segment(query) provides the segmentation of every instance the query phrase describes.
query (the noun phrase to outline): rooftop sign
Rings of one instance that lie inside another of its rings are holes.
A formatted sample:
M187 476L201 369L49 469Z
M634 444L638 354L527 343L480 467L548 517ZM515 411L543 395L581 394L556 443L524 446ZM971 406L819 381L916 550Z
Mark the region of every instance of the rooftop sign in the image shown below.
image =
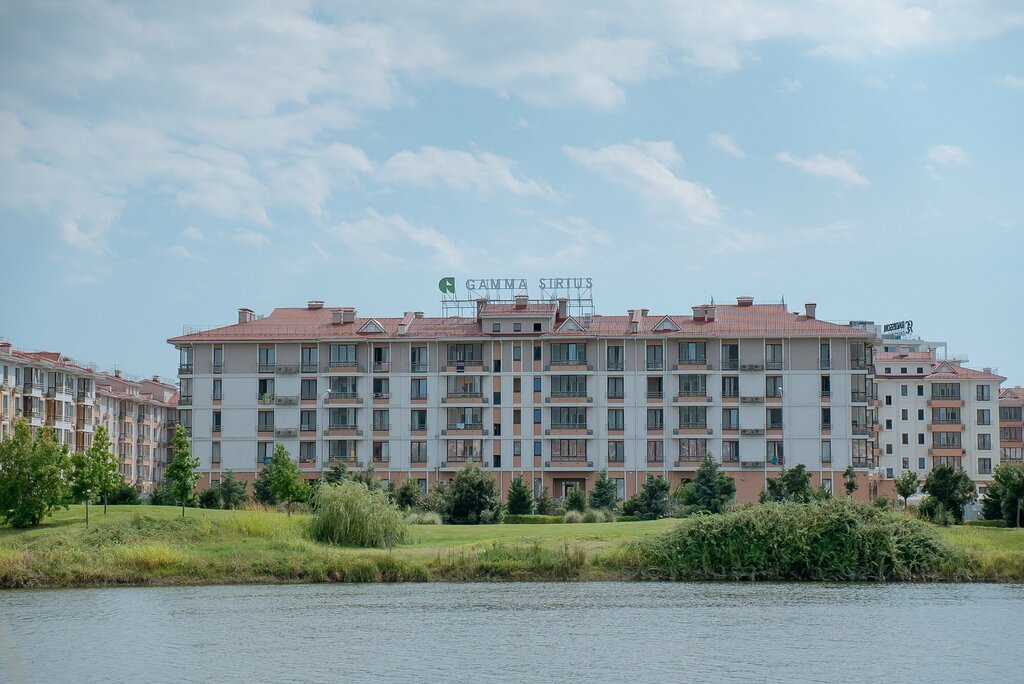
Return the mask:
M913 320L905 320L884 324L883 327L883 335L890 335L894 337L901 337L913 334Z

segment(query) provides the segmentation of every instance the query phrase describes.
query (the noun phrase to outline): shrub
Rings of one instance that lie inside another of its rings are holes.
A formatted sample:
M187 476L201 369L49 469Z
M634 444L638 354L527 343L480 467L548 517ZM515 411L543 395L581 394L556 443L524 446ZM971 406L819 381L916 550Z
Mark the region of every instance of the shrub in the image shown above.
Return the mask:
M234 474L232 470L226 470L218 487L220 498L220 507L224 509L239 509L244 507L248 500L246 492L246 482L235 479Z
M992 482L983 501L983 512L987 519L1001 518L1011 527L1021 527L1024 523L1024 464L1018 463L1004 463L996 467ZM993 511L998 508L998 515ZM991 497L992 501L988 502Z
M220 490L219 485L214 485L201 492L198 498L199 506L206 509L218 509L221 505Z
M535 513L539 515L549 515L553 513L554 509L548 487L544 485L534 502Z
M152 505L167 506L176 506L177 502L172 491L169 483L165 481L158 484L149 497L148 503Z
M562 504L566 511L576 511L582 513L586 511L587 507L587 500L583 489L578 486L574 485L567 491Z
M372 491L360 482L344 481L337 484L325 484L316 491L311 531L314 538L320 541L338 545L381 548L389 548L407 539L407 527L398 508L390 502L383 491Z
M447 485L442 483L438 483L431 489L421 503L422 509L435 512L443 516L447 507Z
M421 505L422 496L420 486L416 479L409 477L403 481L401 485L395 489L393 495L396 505L401 509L410 509L417 508Z
M405 520L408 524L427 525L442 525L442 519L440 514L432 511L413 511L406 515Z
M880 495L874 500L873 505L877 508L885 511L890 510L891 506L890 499L884 495Z
M549 515L534 515L512 514L510 513L505 515L503 520L504 524L559 524L565 522L563 516Z
M570 510L565 513L564 518L564 523L571 524L580 523L584 522L584 514L574 510Z
M813 498L813 492L810 484L811 474L807 472L805 465L799 464L791 469L783 468L778 478L771 478L766 481L766 489L762 491L759 498L761 502L772 501L778 502L789 501L800 503L809 503Z
M958 522L954 513L949 510L943 502L936 497L929 495L922 500L916 511L917 515L920 519L929 521L942 526L948 526L956 524Z
M507 509L509 514L518 515L527 515L532 512L533 504L531 493L521 476L517 476L512 481L509 488L508 493Z
M608 477L607 471L603 469L599 472L589 496L589 507L596 510L601 510L605 509L614 510L617 504L617 488L616 481Z
M746 506L725 514L691 517L662 535L633 543L628 554L639 576L646 579L870 581L935 579L948 578L951 570L970 564L931 528L906 516L896 515L843 499L803 505L790 502Z
M469 462L465 467L454 476L446 491L445 521L454 524L477 524L487 522L500 522L501 512L501 503L493 477Z
M112 490L108 497L108 503L112 505L137 505L141 503L139 489L122 481L120 486Z
M640 493L635 493L624 501L622 507L622 512L623 516L637 520L639 520L640 498Z

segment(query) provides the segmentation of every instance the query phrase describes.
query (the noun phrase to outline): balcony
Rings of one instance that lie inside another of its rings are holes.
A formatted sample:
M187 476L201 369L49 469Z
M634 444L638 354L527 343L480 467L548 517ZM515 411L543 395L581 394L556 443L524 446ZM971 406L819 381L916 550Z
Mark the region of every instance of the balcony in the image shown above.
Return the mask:
M386 403L390 400L391 394L387 392L374 392L372 398L375 403Z
M411 362L410 367L410 372L417 373L423 373L428 372L429 368L428 362L422 361L415 362Z
M390 430L390 423L374 423L372 426L372 431L374 434L381 433L388 433Z
M831 370L831 359L819 359L819 370Z
M410 425L410 431L415 433L416 432L424 432L428 429L425 423L414 423Z
M851 370L868 370L868 365L867 360L863 358L851 358L850 364Z
M446 432L478 432L483 433L484 431L482 422L448 422Z
M273 423L257 423L256 429L257 433L270 433L274 432L274 427Z
M586 358L579 358L575 359L552 359L545 370L560 369L569 369L592 370L592 366L588 365Z
M276 365L273 363L262 363L262 362L258 364L258 373L265 374L273 374L276 370Z
M851 402L867 402L868 398L867 392L863 391L853 390L851 393Z
M545 400L549 403L592 403L594 398L588 397L586 391L552 391L551 395Z
M340 371L349 370L355 372L362 372L356 360L341 360L333 359L328 362L328 371Z
M659 390L650 390L646 392L646 397L649 399L663 399L664 395L663 391Z
M488 403L488 399L483 397L482 392L468 391L464 392L450 392L441 398L441 403Z
M424 392L412 392L409 397L411 401L424 401L428 400L428 393Z
M832 426L830 422L822 422L820 428L823 431L830 431Z
M193 401L192 395L179 395L178 406L191 406Z
M561 455L551 454L550 459L545 465L547 466L556 465L561 463L570 464L577 464L583 467L593 467L593 462L588 460L586 455Z
M745 404L764 404L765 398L761 396L740 396L740 403Z
M762 363L741 363L739 367L741 371L762 371L765 369L765 365Z
M784 365L782 361L766 361L764 365L766 370L783 370Z
M707 369L708 367L706 357L683 357L676 363L676 369L681 370L697 368Z
M871 429L869 425L865 424L853 423L851 430L853 435L858 436L867 436L871 434Z
M211 432L215 434L217 434L221 433L222 427L221 425L216 425L216 424L211 426Z
M257 393L257 396L256 400L258 404L265 405L272 405L274 401L275 395L272 393Z
M299 374L299 365L275 365L274 370L278 374L288 375Z
M340 422L342 423L330 423L323 431L324 437L341 436L362 436L362 432L355 423Z
M739 361L736 359L726 359L722 361L722 371L734 371L739 369Z
M216 363L216 362L212 364L212 370L213 374L223 374L223 363Z
M767 429L770 431L775 430L780 432L783 428L783 422L779 421L777 422L771 422L767 424Z
M765 433L765 428L741 428L740 432L741 436L763 436Z
M359 397L357 392L341 391L328 391L325 403L330 404L361 404L363 400Z
M676 402L693 403L700 403L709 402L712 400L710 396L708 396L706 390L681 390L674 398Z
M390 362L374 362L372 365L372 373L390 373Z
M820 397L823 399L830 399L831 395L831 391L829 390L822 390L820 393Z
M178 373L180 375L189 375L193 374L193 364L188 363L186 364L179 364Z
M659 464L664 462L664 454L656 454L648 453L646 457L646 462L649 464Z
M615 361L609 360L606 365L608 371L624 371L624 361Z
M674 429L673 433L678 435L683 434L710 434L710 431L708 430L706 421L702 421L700 422L681 422L678 428Z
M664 371L664 360L647 360L645 365L646 371Z
M89 391L78 391L77 394L77 401L82 402L88 402L93 400L95 396L93 392Z
M484 362L480 359L472 360L447 359L446 372L463 372L467 369L473 369L479 372L486 372L490 369L482 363Z
M311 423L306 423L300 424L299 431L305 433L316 432L317 426L315 422Z
M545 430L545 435L592 435L593 431L587 428L587 423L562 423L556 422L551 424L550 428Z

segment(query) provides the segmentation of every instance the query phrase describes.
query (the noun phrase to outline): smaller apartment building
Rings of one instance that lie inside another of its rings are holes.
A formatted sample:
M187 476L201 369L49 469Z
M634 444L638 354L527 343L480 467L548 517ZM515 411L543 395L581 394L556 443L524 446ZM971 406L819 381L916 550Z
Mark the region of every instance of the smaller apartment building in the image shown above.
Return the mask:
M1022 433L1024 426L1024 387L1011 387L1002 389L999 397L999 422L1000 462L1024 462L1024 440Z
M963 366L961 361L937 359L934 348L921 351L888 351L875 354L875 381L878 393L879 439L881 454L879 465L884 480L891 480L907 470L916 471L922 482L934 466L942 464L964 469L983 493L1000 458L1000 384L1006 379L987 368L979 370Z
M109 433L113 453L119 456L121 471L127 482L148 493L161 481L164 465L168 462L170 441L176 416L177 388L155 377L138 382L124 377L119 370L110 374L76 362L58 352L31 352L14 349L9 342L0 345L0 438L12 433L17 420L24 418L34 432L43 427L52 428L58 442L73 451L84 451L92 445L96 428L102 424Z

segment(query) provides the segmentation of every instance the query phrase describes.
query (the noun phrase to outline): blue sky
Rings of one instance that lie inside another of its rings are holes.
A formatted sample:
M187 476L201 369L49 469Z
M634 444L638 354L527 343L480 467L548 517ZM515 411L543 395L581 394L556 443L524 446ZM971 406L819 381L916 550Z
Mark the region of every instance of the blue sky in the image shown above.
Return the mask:
M439 315L438 277L501 277L592 276L598 312L621 313L631 307L686 314L694 304L746 294L796 307L813 299L826 319L914 320L917 331L1022 384L1023 236L1024 6L1014 2L795 1L785 3L696 1L683 3L403 3L220 3L216 4L10 3L0 9L0 277L5 292L0 333L22 348L47 348L138 374L173 374L177 357L164 341L188 324L228 324L240 305L262 312L316 298L382 317L413 309Z

